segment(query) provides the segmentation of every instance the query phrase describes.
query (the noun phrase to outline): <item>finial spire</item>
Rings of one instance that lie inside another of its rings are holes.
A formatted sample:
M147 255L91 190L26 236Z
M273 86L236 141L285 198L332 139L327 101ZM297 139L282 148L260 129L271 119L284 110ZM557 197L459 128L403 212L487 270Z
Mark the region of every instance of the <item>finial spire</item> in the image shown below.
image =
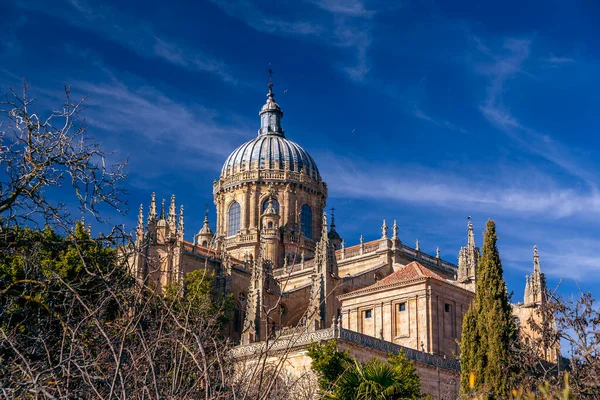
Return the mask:
M472 220L471 221L471 216L468 216L468 247L473 248L475 247L475 240L474 236Z
M176 211L176 201L175 196L176 195L172 194L169 208L168 221L169 228L172 232L176 232L177 230L176 220L177 216Z
M269 63L269 67L268 71L269 75L269 81L268 86L269 90L269 94L273 95L272 88L273 88L272 75L273 72L271 67L271 63Z
M534 264L534 273L539 273L541 272L540 267L538 250L537 245L534 245L533 249L534 251L534 258L533 256Z
M169 211L169 217L177 215L176 214L176 199L174 194L172 194L171 199Z
M162 202L161 209L160 220L165 219L165 200L163 197Z
M436 258L438 258L439 260L440 256L440 249L438 245L436 248Z
M284 132L281 126L281 118L283 117L283 113L281 109L274 99L272 73L271 65L269 63L269 78L267 98L266 102L263 106L259 114L261 118L261 127L259 130L259 135L274 134L283 136Z
M331 210L331 228L334 229L335 227L335 217L334 213L335 209L334 207L331 207L330 212Z
M180 240L183 240L184 234L184 207L182 204L180 207L179 219L179 223L177 229L177 230Z
M151 201L148 218L148 222L155 221L157 216L156 211L156 196L154 191L151 196Z
M139 209L138 220L137 229L143 231L144 228L143 223L143 206L141 203Z
M387 239L388 231L388 227L385 219L384 218L383 223L381 228L382 230L382 239Z
M418 251L420 251L420 248L419 241L420 240L416 239L415 245L416 247L414 248Z

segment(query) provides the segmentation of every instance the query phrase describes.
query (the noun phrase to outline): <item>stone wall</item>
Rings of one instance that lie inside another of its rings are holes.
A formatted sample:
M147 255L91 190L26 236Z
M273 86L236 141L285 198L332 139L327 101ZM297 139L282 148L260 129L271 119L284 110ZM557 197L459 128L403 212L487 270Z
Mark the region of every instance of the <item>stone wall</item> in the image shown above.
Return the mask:
M431 395L433 399L454 399L458 397L459 379L459 362L408 348L389 342L338 327L334 324L333 327L313 332L306 332L293 335L283 336L269 343L261 342L234 348L231 353L238 360L238 369L247 369L252 366L260 355L267 357L267 361L272 364L284 362L286 373L299 378L305 378L313 373L310 368L311 360L307 353L308 344L325 342L336 339L340 351L347 350L354 357L360 361L365 362L374 358L386 359L388 354L403 351L410 360L414 361L417 372L421 379L422 392Z

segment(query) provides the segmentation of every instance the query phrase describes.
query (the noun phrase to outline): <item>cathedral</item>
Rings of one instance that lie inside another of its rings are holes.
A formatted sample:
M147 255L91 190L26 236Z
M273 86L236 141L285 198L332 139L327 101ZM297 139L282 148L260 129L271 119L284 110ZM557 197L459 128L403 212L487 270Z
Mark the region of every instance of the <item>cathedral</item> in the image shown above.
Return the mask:
M456 398L458 391L458 357L463 318L474 296L480 252L476 245L472 222L468 220L465 246L459 250L457 264L441 259L440 254L431 255L403 242L399 236L396 220L390 225L383 220L379 239L367 242L360 237L359 243L348 246L336 230L335 216L324 213L328 192L315 161L302 147L289 139L282 126L283 111L274 99L273 84L269 81L267 98L259 113L260 125L257 136L234 150L224 162L219 178L213 184L214 203L216 207L215 231L211 229L207 212L202 225L192 242L184 240L184 207L177 209L174 195L166 211L164 199L158 212L154 193L146 219L142 205L139 211L133 266L136 277L153 282L159 289L171 284L181 284L186 272L207 268L215 271L217 290L233 294L236 306L226 333L237 345L232 352L238 360L250 360L266 348L264 344L269 341L273 359L286 358L285 362L292 374L310 373L310 358L305 354L309 343L336 340L340 349L363 361L402 350L414 361L422 380L423 390L434 398ZM515 318L525 333L534 334L526 324L544 300L545 284L536 247L533 272L527 279L524 303L513 305ZM544 355L551 361L557 360L559 351L557 346Z

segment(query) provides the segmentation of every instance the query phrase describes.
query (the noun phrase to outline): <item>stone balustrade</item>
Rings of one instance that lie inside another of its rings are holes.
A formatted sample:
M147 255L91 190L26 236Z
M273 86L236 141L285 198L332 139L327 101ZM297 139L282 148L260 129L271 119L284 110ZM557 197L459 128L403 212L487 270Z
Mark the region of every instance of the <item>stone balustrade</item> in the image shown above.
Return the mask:
M231 351L232 356L236 358L242 358L263 355L267 352L277 352L308 345L308 344L331 340L344 341L382 352L396 354L403 351L407 358L414 361L448 370L456 371L460 371L460 365L458 361L431 354L399 345L380 339L342 328L336 325L329 328L306 333L306 327L295 328L286 335L281 335L276 339L269 342L261 342L234 347Z
M241 171L229 176L225 177L214 183L213 188L213 195L227 188L249 182L253 182L261 180L269 180L289 182L297 182L302 184L307 187L319 192L326 190L325 184L321 181L317 180L318 176L313 177L301 172L274 170L263 170Z

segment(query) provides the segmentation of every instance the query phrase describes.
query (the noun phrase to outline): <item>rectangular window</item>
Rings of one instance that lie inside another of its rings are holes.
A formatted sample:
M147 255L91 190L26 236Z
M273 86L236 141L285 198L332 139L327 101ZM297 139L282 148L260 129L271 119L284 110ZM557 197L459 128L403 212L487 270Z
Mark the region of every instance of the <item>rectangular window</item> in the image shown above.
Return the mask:
M406 303L400 303L399 306L399 311L401 311L401 312L406 310Z
M449 312L447 313L451 312L451 305L447 303L445 305L445 312Z
M372 316L372 310L367 310L363 313L365 313L365 318L371 318Z

